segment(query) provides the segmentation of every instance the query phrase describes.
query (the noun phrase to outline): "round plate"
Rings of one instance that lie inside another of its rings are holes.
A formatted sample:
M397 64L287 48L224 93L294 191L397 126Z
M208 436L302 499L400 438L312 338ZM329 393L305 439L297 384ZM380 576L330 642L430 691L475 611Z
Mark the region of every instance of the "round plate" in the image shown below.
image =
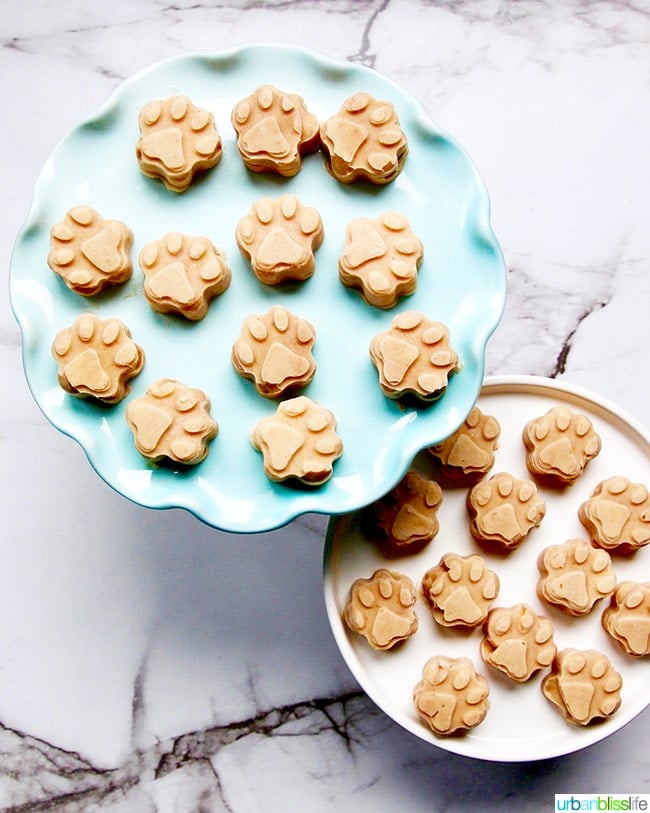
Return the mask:
M650 658L627 657L601 628L602 601L587 617L571 618L541 602L536 595L537 558L542 548L576 537L587 538L576 512L598 481L619 473L635 482L650 483L650 433L610 404L583 390L538 377L487 378L478 403L483 412L495 416L501 425L501 436L492 473L505 470L522 479L529 479L521 433L525 423L560 403L589 416L602 440L602 449L575 484L565 491L538 490L548 506L546 516L519 549L505 556L488 555L472 540L465 502L467 489L445 489L439 515L440 531L431 543L418 554L387 560L359 528L359 512L330 520L325 552L324 587L329 620L341 653L361 686L380 708L411 733L441 748L466 756L497 761L528 761L558 756L583 748L615 732L646 708L650 700ZM501 588L494 606L509 606L523 601L553 621L557 647L595 648L605 652L624 679L621 708L607 721L583 728L567 724L554 706L542 695L540 672L525 684L514 684L483 663L479 653L480 629L468 634L443 629L434 622L422 594L416 603L420 625L414 636L394 651L374 652L362 637L347 630L340 617L354 579L369 576L378 566L408 574L419 589L423 574L451 550L463 555L480 552L500 578ZM411 695L427 659L436 654L470 657L477 669L489 679L491 705L484 722L462 737L448 738L436 737L415 711ZM629 557L611 556L618 580L648 581L650 577L650 545ZM415 467L427 471L426 454L416 456Z
M221 53L188 55L161 62L121 85L103 107L68 134L51 155L36 183L30 212L15 245L11 266L11 301L22 331L25 373L35 399L51 423L80 443L94 468L114 489L137 503L155 508L181 507L223 530L254 532L275 528L305 512L342 513L365 505L391 487L417 451L447 434L467 416L483 379L485 344L500 319L505 299L505 271L502 256L490 226L488 195L473 165L459 144L430 121L416 100L377 73L362 66L332 61L301 49L272 46L252 46ZM265 82L299 95L321 120L337 112L343 100L360 89L394 103L411 149L398 179L384 187L342 186L327 173L322 153L307 156L298 175L291 179L247 172L238 154L229 115L235 103ZM262 458L248 440L254 423L277 408L234 372L229 356L246 315L264 312L278 302L313 323L316 333L317 375L303 393L334 412L345 449L326 485L304 489L270 482L263 473ZM463 364L442 399L424 410L404 410L383 396L367 350L371 337L387 327L396 312L414 308L447 325ZM85 311L121 319L144 350L147 362L125 401L109 410L67 394L57 385L57 369L50 350L55 333ZM135 156L139 109L150 100L183 93L213 113L225 148L221 163L180 196L141 174ZM390 208L403 212L426 247L416 292L388 312L373 308L339 282L337 264L347 223L355 216L374 217ZM160 377L173 377L207 392L220 430L205 461L187 472L153 466L138 455L123 416L127 401L143 394L148 384ZM260 284L235 245L235 227L257 197L292 193L321 212L326 236L316 255L316 274L306 282L281 289ZM206 236L225 251L232 274L231 287L211 304L207 317L196 323L154 312L146 302L137 257L141 247L170 231ZM72 207L85 202L105 217L124 221L134 231L133 280L114 291L89 300L75 294L48 268L49 230Z

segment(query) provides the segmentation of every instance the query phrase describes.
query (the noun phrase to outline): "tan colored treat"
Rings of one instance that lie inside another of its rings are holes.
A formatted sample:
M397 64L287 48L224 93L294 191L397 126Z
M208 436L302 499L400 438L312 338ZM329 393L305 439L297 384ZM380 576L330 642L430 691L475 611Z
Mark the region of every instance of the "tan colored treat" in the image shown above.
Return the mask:
M538 670L550 666L556 653L553 625L549 619L539 615L527 604L521 603L510 607L493 608L488 615L480 648L481 656L487 664L501 671L513 681L522 683L528 681Z
M347 225L345 246L338 263L340 279L344 285L359 290L367 303L380 308L391 308L397 303L400 297L412 294L417 287L417 273L423 257L423 244L413 232L407 218L399 212L387 211L375 219L356 217Z
M540 525L546 514L546 504L537 492L537 486L530 480L521 480L506 472L501 472L473 486L467 494L467 507L470 517L470 530L473 537L479 542L494 544L506 550L513 550L523 543L532 529Z
M578 511L579 520L589 533L594 544L609 551L629 554L650 543L650 495L647 487L643 484L633 483L623 476L613 476L597 484L591 493L589 499L581 504Z
M103 320L91 313L84 313L75 319L71 326L61 330L56 334L52 347L52 355L58 364L58 382L64 390L81 398L93 398L106 404L116 404L129 393L129 381L142 370L145 358L142 348L133 341L129 329L118 319Z
M423 594L430 604L433 617L438 624L445 627L477 627L486 620L489 609L499 592L500 582L496 573L488 569L483 558L478 553L465 556L450 552L443 556L437 565L427 570L422 579Z
M557 653L551 671L542 681L542 692L560 711L566 720L571 724L583 726L612 716L621 705L622 676L613 667L608 657L599 651L591 649L583 650L568 648Z
M231 356L233 367L244 378L253 380L255 387L260 394L268 398L277 398L289 391L306 386L312 379L316 371L316 363L312 354L312 349L315 339L315 331L310 322L297 316L282 306L275 305L264 315L250 315L243 320L241 336L233 346Z
M540 575L537 586L537 591L540 598L573 616L582 616L590 613L597 601L610 595L616 587L616 577L612 568L609 554L604 550L595 548L585 540L573 538L564 543L547 547L539 555L537 564Z
M373 519L373 524L384 533L383 542L390 554L399 555L419 550L436 536L440 527L437 515L443 499L442 489L435 481L427 479L415 471L409 471L395 487L383 497L371 505L368 510Z
M383 394L392 399L411 397L426 403L437 399L443 395L448 385L448 378L460 369L458 355L449 343L449 333L445 325L430 320L421 313L414 311L405 311L394 317L388 330L378 334L371 341L369 350L372 361L378 371L380 384Z
M179 314L193 321L204 319L211 300L220 295L230 286L231 272L226 263L224 252L204 236L189 236L171 231L158 240L145 245L139 255L139 263L145 277L144 294L151 306L158 312Z
M618 644L625 653L635 656L645 656L650 655L650 582L640 583L627 580L619 583L602 615L602 626L606 631Z
M133 238L131 230L121 221L105 219L88 205L78 205L69 210L62 221L51 228L50 235L50 249L47 260L50 269L62 278L70 289L84 296L93 296L102 292L105 288L126 282L132 276L132 266L130 254Z
M185 191L190 186L197 175L216 166L222 158L222 142L216 128L213 116L207 109L197 108L187 96L177 95L166 99L150 101L141 110L139 116L140 135L136 145L136 156L142 172L149 177L160 178L169 190L179 193Z
M462 734L474 728L483 721L489 709L489 686L484 676L478 673L470 659L464 657L450 658L441 655L430 658L425 664L421 681L414 687L413 698L417 711L430 727L434 734L441 736Z
M195 465L204 460L208 453L208 443L218 434L218 426L210 413L210 401L202 390L190 387L174 379L162 378L149 385L145 395L127 404L125 418L133 433L135 445L139 453L149 460L156 462L172 461L185 465Z
M597 456L601 448L601 440L594 428L590 419L585 415L576 413L563 405L551 409L547 413L528 422L523 429L522 439L527 450L526 463L530 473L553 485L564 486L572 484L582 475L586 466L590 460Z
M232 110L231 121L237 135L237 148L246 168L256 172L273 172L285 177L291 177L297 174L301 168L303 155L318 150L320 145L319 124L318 119L308 111L303 98L296 94L287 94L271 85L260 85L252 94L238 102Z
M418 630L418 618L414 608L416 600L416 592L414 584L408 576L382 568L375 571L369 579L356 579L351 588L350 597L343 610L343 619L349 629L365 637L371 648L379 650L387 650L413 635Z
M278 198L260 198L253 203L247 215L238 222L235 235L238 246L244 256L250 261L252 270L260 281L269 285L275 285L288 280L305 280L313 275L315 267L315 252L322 243L324 235L322 220L316 208L304 206L295 195L286 194Z
M378 100L364 92L357 92L343 103L338 113L324 121L320 127L321 141L327 156L327 169L339 182L350 183L362 179L378 184L390 183L401 172L408 149L408 140L400 126L399 119L391 102Z
M474 406L463 424L451 435L439 443L427 448L427 453L439 463L439 471L446 485L471 486L488 473L494 465L494 452L498 448L501 429L499 422L495 417L484 414L478 406Z
M319 486L330 478L333 472L333 464L343 453L343 445L336 431L336 419L332 412L316 404L304 395L280 402L275 413L258 421L251 434L252 445L262 453L264 461L264 470L269 479L280 482L293 478L305 484Z

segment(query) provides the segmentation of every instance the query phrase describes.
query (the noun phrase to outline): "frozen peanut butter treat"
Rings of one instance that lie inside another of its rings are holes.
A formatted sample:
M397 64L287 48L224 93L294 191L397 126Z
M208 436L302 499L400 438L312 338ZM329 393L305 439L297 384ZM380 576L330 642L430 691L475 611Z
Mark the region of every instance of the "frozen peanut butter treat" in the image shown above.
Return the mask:
M522 436L523 442L526 448L526 463L530 472L544 482L561 487L568 486L580 478L590 460L599 454L601 447L601 440L589 418L562 405L551 409L544 415L534 418L525 425Z
M220 295L230 286L231 272L227 264L224 252L213 244L207 237L187 235L171 231L159 239L144 246L139 255L139 263L144 275L144 295L153 309L163 313L175 313L193 321L202 320L207 313L211 300Z
M578 511L579 520L588 532L594 544L611 552L626 554L632 553L650 542L650 495L648 489L644 484L634 483L622 476L616 475L598 483L591 493L590 498L580 505Z
M584 540L573 538L561 544L549 546L540 552L537 564L540 575L537 585L537 591L540 598L570 615L581 616L590 613L598 601L611 595L616 586L616 578L609 555L606 551L596 548Z
M337 114L329 118L320 125L320 133L322 144L327 157L327 169L341 183L351 183L361 179L377 184L385 184L394 180L401 171L408 151L407 137L401 128L393 103L376 99L368 93L360 91L345 100Z
M53 226L50 232L50 248L47 260L51 270L62 278L70 289L84 296L93 296L100 293L106 288L126 282L132 275L131 249L134 236L127 225L118 220L106 219L88 205L78 205L69 210L62 221Z
M294 195L286 194L276 198L260 198L253 202L248 213L238 222L235 233L237 245L242 253L250 262L252 270L260 281L268 285L274 285L290 280L302 281L311 277L315 269L315 253L322 243L324 235L322 219L317 209L305 205Z
M423 476L415 471L409 471L395 487L385 495L367 508L368 519L381 534L382 545L389 555L401 555L417 551L434 539L439 529L438 511L443 501L443 493L438 483Z
M466 502L470 518L470 532L477 541L495 545L505 550L513 550L523 543L532 529L540 525L546 513L546 502L539 496L535 483L529 480L521 480L506 472L500 472L476 484L468 492Z
M384 395L392 399L409 398L425 403L436 400L443 395L448 385L449 377L460 369L458 355L451 345L448 329L443 323L433 321L417 311L405 311L394 317L388 330L374 336L369 347L371 359L378 371L380 386Z
M627 580L619 583L601 617L603 628L618 644L623 651L629 655L640 657L650 655L650 582L643 583Z
M336 419L331 411L313 402L304 395L279 402L275 413L258 421L251 433L252 445L263 454L265 474L272 480L278 482L294 479L311 486L318 486L327 481L333 474L333 464L343 453L343 444L336 432Z
M485 718L489 709L489 687L486 678L477 672L471 660L465 657L450 658L440 654L429 659L424 666L421 680L415 686L413 692L413 700L418 713L429 726L435 735L444 736L463 734L479 725Z
M426 571L422 580L422 590L425 598L430 605L434 620L442 626L475 628L484 622L500 588L500 582L496 573L488 569L484 559L478 554L463 556L450 552L442 557L438 564Z
M343 620L350 630L363 636L371 647L378 650L387 650L412 636L418 630L418 618L414 608L416 601L416 592L414 584L408 576L382 568L375 571L370 578L355 579L351 587L349 599L343 610Z
M91 313L84 313L75 320L72 325L61 330L56 334L52 347L52 355L58 365L58 382L64 390L81 398L91 398L106 404L114 404L122 400L129 392L129 381L141 372L145 358L142 348L135 343L127 326L117 319L103 320Z
M412 294L417 287L417 273L423 257L423 244L414 233L407 218L399 212L388 211L374 219L356 217L347 225L345 247L339 258L339 277L344 285L359 290L367 303L380 308L391 308L397 303L400 297Z
M582 726L611 717L621 705L622 676L613 667L608 657L601 652L593 649L583 650L568 648L556 653L550 673L542 680L542 691L545 697L558 708L567 722Z
M131 401L126 408L126 420L132 431L135 445L140 454L154 462L172 461L186 466L198 464L207 457L209 442L218 434L218 426L210 413L210 401L202 390L188 386L177 380L163 377L150 385L143 397Z
M484 477L493 467L495 458L494 453L498 447L501 428L497 419L493 416L484 414L478 406L474 406L461 426L451 435L439 443L427 448L428 455L436 461L444 485L463 486L471 486Z
M553 625L548 618L538 615L533 608L526 604L520 603L510 607L497 607L490 610L484 626L484 635L480 647L481 656L486 663L502 672L513 681L521 683L526 682L541 669L549 667L556 653Z
M234 369L244 378L252 380L258 393L268 398L277 398L288 392L306 386L312 379L316 371L316 364L312 351L316 336L314 328L310 322L294 314L283 306L275 305L264 314L249 315L243 321L241 335L232 348L231 358Z
M140 136L137 141L135 151L141 171L149 177L161 179L168 190L180 193L189 188L197 175L216 166L222 158L222 143L211 112L195 106L191 99L183 95L175 95L166 99L149 101L141 110L139 116Z
M301 170L303 156L320 148L319 120L308 111L304 99L297 94L287 93L269 84L258 86L252 93L235 104L231 114L231 121L237 135L237 149L246 167L254 172L273 172L285 177L292 177Z

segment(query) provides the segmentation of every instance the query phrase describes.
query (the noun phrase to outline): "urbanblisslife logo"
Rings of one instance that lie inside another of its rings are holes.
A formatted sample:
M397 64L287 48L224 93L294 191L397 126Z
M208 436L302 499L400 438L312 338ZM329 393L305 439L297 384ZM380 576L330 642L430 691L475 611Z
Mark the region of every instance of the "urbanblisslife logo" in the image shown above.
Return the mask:
M602 811L606 813L610 811L650 811L650 794L555 794L555 811Z

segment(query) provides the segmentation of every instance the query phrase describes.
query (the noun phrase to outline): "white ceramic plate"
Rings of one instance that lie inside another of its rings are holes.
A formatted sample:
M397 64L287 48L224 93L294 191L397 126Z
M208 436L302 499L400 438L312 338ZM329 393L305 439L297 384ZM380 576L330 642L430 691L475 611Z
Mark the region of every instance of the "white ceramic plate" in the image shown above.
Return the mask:
M499 321L506 296L503 258L490 226L488 196L474 166L460 146L430 120L416 100L379 74L362 66L332 61L295 47L253 46L220 53L187 55L159 63L121 85L103 107L69 133L52 153L37 182L29 214L15 245L11 266L11 302L23 333L24 367L34 398L53 425L80 442L94 468L114 489L137 503L155 508L182 507L220 529L253 533L279 526L305 512L341 513L360 507L386 491L401 475L416 451L448 434L466 416L482 384L485 343ZM395 104L411 148L402 173L392 184L379 188L340 185L326 172L322 154L308 155L299 174L291 179L247 173L237 153L230 115L233 105L264 82L301 95L320 120L336 112L344 99L361 88ZM274 411L276 404L259 396L232 368L229 354L246 315L265 312L278 302L311 321L318 333L314 353L319 370L304 394L334 411L345 450L327 484L313 490L270 483L263 473L261 455L250 445L249 432L258 419ZM371 336L387 327L395 312L413 308L447 324L464 365L441 400L423 411L404 410L382 396L367 350ZM50 349L55 333L88 308L103 318L115 315L127 324L146 355L145 369L133 382L130 396L110 410L67 395L59 388ZM337 260L343 246L345 225L354 216L375 216L386 209L401 210L426 245L416 293L388 312L372 308L338 281ZM139 110L147 101L182 93L213 112L225 148L221 164L181 195L166 191L161 183L142 176L135 158ZM205 461L188 472L149 465L136 451L123 415L128 399L141 396L149 383L166 375L207 392L220 430ZM235 225L257 197L290 193L320 210L326 237L316 256L316 272L308 282L284 291L259 284L235 244ZM225 251L232 273L232 286L212 304L206 318L197 324L154 312L144 299L137 257L142 246L169 231L206 235ZM70 292L46 264L50 229L73 205L89 204L104 216L125 221L134 231L134 278L121 289L89 300Z
M329 620L338 645L352 673L373 701L405 729L438 747L467 756L496 761L528 761L558 756L583 748L615 732L646 708L650 700L650 658L626 657L601 628L602 601L586 618L570 618L542 603L536 595L537 557L542 548L576 537L587 538L576 511L598 481L619 473L636 482L650 484L650 433L612 405L583 390L541 378L519 376L487 379L478 402L483 412L496 416L501 426L500 444L492 473L505 470L520 478L528 479L521 433L526 421L561 403L590 417L602 439L602 452L589 463L581 479L564 492L539 489L547 505L547 515L519 549L506 556L487 555L471 538L465 501L467 489L444 490L439 533L425 549L416 555L386 560L360 530L358 512L330 520L324 563L324 589ZM541 673L524 685L513 684L485 665L479 656L480 629L468 635L442 629L434 622L422 596L418 599L419 630L395 652L373 652L362 637L348 631L340 617L354 579L367 576L382 565L409 575L419 588L423 574L447 552L482 553L501 579L501 589L494 606L506 606L525 601L553 621L558 649L571 646L581 649L592 647L605 652L623 677L622 706L608 721L583 728L568 725L540 691ZM469 657L489 681L491 705L484 722L461 738L437 738L418 716L412 702L412 689L420 679L424 662L435 654ZM628 557L612 556L618 579L650 580L650 545ZM416 466L426 471L426 455L422 453L416 457Z

